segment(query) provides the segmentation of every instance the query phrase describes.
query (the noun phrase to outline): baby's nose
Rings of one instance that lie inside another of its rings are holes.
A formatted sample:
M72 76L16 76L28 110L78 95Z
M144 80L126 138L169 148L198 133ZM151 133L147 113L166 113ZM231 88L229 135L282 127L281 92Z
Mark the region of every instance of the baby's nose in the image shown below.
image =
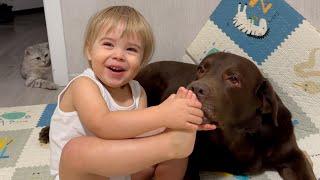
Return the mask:
M125 51L120 48L114 48L114 50L112 56L113 58L119 60L123 60L125 57Z

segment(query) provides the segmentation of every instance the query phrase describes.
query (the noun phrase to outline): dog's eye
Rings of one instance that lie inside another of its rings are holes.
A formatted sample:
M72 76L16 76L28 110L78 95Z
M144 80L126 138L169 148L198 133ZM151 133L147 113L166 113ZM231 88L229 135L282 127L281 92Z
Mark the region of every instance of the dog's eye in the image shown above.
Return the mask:
M206 71L206 70L203 65L199 66L198 65L197 72L197 78L199 78L203 77Z
M234 84L239 82L238 78L235 76L233 75L229 77L229 80Z
M197 69L199 74L203 74L205 71L204 67L203 66L199 66L198 69Z
M230 74L232 75L227 75L226 74L225 79L232 84L232 86L240 87L240 81L239 77L235 74Z

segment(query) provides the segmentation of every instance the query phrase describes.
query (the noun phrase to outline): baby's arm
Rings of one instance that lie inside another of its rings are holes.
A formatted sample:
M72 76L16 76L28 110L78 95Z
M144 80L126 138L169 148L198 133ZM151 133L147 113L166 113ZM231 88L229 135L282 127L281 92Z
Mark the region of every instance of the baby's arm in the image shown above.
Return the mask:
M118 139L131 138L143 133L149 131L163 127L167 127L173 124L182 129L194 129L198 127L191 123L200 124L202 121L202 112L199 108L202 106L187 99L179 98L181 99L168 98L163 105L142 109L130 111L120 111L110 112L103 98L97 85L88 78L79 78L71 84L70 89L72 96L72 102L73 108L77 111L81 121L85 127L95 134L98 137L106 139ZM170 122L174 116L177 116L175 123ZM171 115L176 112L178 115Z
M138 109L143 109L147 108L147 96L144 89L143 88L142 86L141 88L141 92L140 99L138 107ZM139 134L138 136L135 137L143 137L152 136L160 133L164 131L165 129L165 127L161 127L163 128L159 128L151 131L145 132L143 134Z
M147 108L147 96L145 91L143 87L141 85L141 94L139 104L138 109L143 109Z

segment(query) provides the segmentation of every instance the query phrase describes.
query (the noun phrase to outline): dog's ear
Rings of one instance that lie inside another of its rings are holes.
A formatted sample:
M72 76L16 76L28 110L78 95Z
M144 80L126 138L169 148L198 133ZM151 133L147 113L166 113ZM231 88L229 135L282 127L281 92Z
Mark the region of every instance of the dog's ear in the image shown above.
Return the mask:
M278 100L277 96L273 89L272 85L270 83L267 79L263 79L261 83L258 86L256 90L256 95L259 99L261 102L261 106L259 109L259 110L262 114L270 117L271 114L271 117L272 121L275 126L278 126L278 111L279 107Z

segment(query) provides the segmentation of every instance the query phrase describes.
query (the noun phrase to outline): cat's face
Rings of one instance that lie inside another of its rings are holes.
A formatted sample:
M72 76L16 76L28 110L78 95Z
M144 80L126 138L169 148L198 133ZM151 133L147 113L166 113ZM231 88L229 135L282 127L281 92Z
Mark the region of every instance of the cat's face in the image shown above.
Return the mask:
M49 47L48 43L42 43L32 46L28 47L25 51L25 56L32 64L36 64L43 67L50 66L51 64Z

